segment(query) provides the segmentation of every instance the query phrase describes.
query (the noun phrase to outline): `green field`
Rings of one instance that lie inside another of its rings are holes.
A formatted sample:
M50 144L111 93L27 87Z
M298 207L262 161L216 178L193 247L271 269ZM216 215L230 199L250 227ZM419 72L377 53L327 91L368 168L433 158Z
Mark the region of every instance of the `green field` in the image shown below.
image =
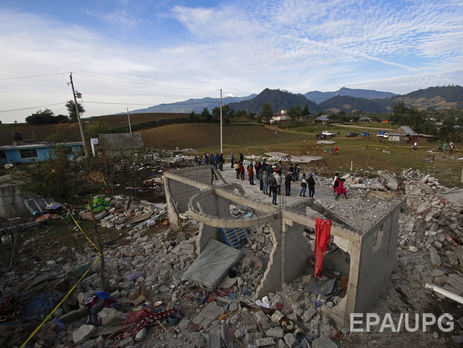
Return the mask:
M463 154L459 145L453 156L450 152L436 153L438 142L419 144L418 150L413 151L409 144L389 141L385 139L380 143L375 131L368 130L372 135L366 138L360 137L347 138L346 134L352 129L333 126L329 126L328 130L341 134L333 138L340 152L336 156L330 154L330 145L324 145L316 144L316 135L326 128L320 125L308 125L285 130L272 126L266 126L255 124L246 125L228 125L223 127L223 140L225 158L232 151L236 154L240 152L246 155L262 155L266 152L273 151L279 151L300 156L306 154L324 156L327 170L345 172L350 171L352 160L353 172L373 173L379 169L388 169L399 173L406 168L415 168L434 175L444 184L450 187L456 186L463 187L460 180L463 161L458 160ZM219 148L219 124L176 124L141 131L145 144L151 147L169 149L194 148L198 154L206 152L217 152Z

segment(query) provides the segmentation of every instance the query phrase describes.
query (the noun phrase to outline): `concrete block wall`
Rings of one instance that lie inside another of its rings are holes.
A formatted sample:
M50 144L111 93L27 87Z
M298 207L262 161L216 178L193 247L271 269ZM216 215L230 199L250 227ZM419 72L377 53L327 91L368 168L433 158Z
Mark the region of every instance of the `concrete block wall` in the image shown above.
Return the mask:
M359 263L358 280L355 309L358 312L366 312L376 301L385 284L388 280L396 266L397 260L397 243L399 226L398 222L400 211L400 205L398 205L377 223L367 232L362 235L361 252Z
M307 259L314 255L308 242L304 236L304 226L293 222L292 226L288 224L284 224L284 263L282 264L284 275L284 279L285 283L289 283L302 274L307 269L308 265Z

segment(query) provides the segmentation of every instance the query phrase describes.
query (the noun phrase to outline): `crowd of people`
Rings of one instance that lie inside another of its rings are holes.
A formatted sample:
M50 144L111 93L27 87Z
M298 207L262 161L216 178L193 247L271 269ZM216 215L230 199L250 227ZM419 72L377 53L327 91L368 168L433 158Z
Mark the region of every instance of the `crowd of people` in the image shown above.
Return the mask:
M230 157L230 165L235 171L235 176L237 180L248 180L250 185L255 185L258 180L260 190L264 194L272 198L272 204L277 205L277 197L282 194L282 186L284 183L285 189L284 193L287 197L291 195L291 184L300 181L299 197L307 197L306 193L308 188L308 197L314 199L316 182L312 173L307 177L306 173L301 174L301 170L298 164L290 164L287 172L283 173L282 161L272 164L265 160L256 162L250 161L245 165L244 156L241 152L236 160L232 151ZM218 179L213 168L223 171L224 161L223 154L209 154L205 153L202 157L195 156L194 161L196 166L205 165L212 165L211 170L211 183ZM337 200L342 194L347 200L347 195L345 185L345 181L337 172L333 180L333 191Z

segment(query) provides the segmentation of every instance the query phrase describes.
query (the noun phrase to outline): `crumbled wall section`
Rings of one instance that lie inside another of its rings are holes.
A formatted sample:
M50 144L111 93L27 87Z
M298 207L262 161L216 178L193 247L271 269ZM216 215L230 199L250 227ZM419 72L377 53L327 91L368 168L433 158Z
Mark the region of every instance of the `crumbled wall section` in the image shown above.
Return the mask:
M284 284L290 282L299 276L305 269L308 259L313 253L304 239L304 227L315 228L315 219L306 214L304 206L299 204L285 209L279 209L269 204L253 201L235 192L238 185L234 184L227 185L224 181L220 186L210 184L210 166L202 166L164 173L164 178L169 219L173 228L178 227L178 215L188 210L191 216L202 224L197 242L200 253L209 240L221 238L217 228L244 228L266 224L270 227L273 246L268 264L261 282L256 291L255 297L259 298L269 293L281 290ZM402 202L383 216L370 228L362 233L354 230L347 224L338 218L333 221L331 232L339 247L350 254L349 280L346 295L340 303L325 312L341 325L348 326L351 312L366 312L377 299L381 290L391 274L396 264L396 252L398 233L398 219ZM229 217L229 204L248 206L256 212L255 216L249 219L236 219ZM240 186L238 192L244 192Z

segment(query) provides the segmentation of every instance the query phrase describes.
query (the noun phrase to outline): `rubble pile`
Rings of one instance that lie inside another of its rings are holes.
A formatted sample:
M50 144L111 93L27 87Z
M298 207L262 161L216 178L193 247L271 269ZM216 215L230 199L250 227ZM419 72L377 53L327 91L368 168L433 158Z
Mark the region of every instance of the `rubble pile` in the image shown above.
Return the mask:
M423 255L423 261L430 264L430 268L422 267L416 278L422 282L434 283L455 294L463 295L463 275L458 271L463 265L463 208L447 201L445 197L446 188L439 184L438 180L429 175L423 175L418 171L409 170L402 172L405 187L406 201L411 213L402 215L399 222L401 226L399 234L399 259L402 266L406 268L413 258L409 254L419 253Z

